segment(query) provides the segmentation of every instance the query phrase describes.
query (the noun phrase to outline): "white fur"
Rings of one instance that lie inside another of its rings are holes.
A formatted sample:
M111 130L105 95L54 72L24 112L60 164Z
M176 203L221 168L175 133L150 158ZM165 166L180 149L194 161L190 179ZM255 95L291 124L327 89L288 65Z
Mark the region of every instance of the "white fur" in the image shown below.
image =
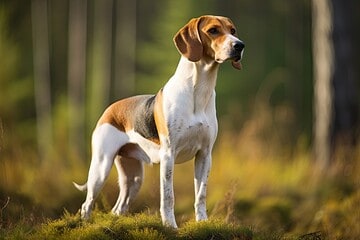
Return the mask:
M154 163L156 164L160 162L159 154L160 146L149 140L143 137L138 133L133 130L129 131L125 133L129 136L129 142L132 143L137 143L142 148L149 158L149 161L145 163L151 164Z
M165 86L163 92L164 100L163 107L166 120L174 131L167 136L161 136L162 142L168 143L161 146L160 164L161 186L161 202L160 209L163 222L168 225L176 227L174 212L173 173L174 164L184 162L195 158L195 175L194 179L195 189L195 212L197 221L207 219L206 208L206 187L209 173L211 166L211 151L216 138L218 127L216 116L215 101L215 89L217 69L214 71L208 64L202 61L194 63L182 57L174 75Z

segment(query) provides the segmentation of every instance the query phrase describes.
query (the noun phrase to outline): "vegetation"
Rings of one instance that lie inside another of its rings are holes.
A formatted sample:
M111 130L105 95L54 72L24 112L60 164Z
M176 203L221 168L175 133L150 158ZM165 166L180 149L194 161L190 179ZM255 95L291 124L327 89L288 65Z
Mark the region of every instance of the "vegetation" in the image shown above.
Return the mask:
M136 240L142 239L151 240L162 239L160 240L171 239L177 239L181 240L190 239L244 239L242 240L252 239L252 233L249 229L240 227L215 219L200 223L188 222L184 226L177 230L163 226L158 215L137 214L132 216L122 216L118 217L113 215L100 213L95 211L90 222L85 222L80 219L79 215L75 216L66 212L61 219L45 223L32 231L28 231L25 229L17 229L11 234L4 234L5 239L97 239L113 239Z
M346 61L334 58L334 68L346 64L342 68L347 74L337 71L342 77L333 84L333 90L345 90L336 98L344 105L334 105L335 113L334 128L345 129L332 144L330 164L324 169L318 169L313 156L313 105L312 34L311 1L198 0L171 1L163 0L156 1L136 0L130 11L124 11L127 0L110 1L36 0L30 1L2 0L0 7L0 239L76 239L80 238L95 239L360 239L360 178L359 117L352 128L348 129L359 110L358 81L349 77L359 76L359 48L357 43L360 38L359 14L348 11L358 9L359 1L330 1L342 7L334 7L334 12L344 9L352 24L337 24L334 29L334 38L346 44L335 49L348 51L346 55L335 53L335 57L345 57ZM77 213L85 196L72 187L72 181L84 182L89 165L90 135L97 118L105 106L117 99L138 93L154 93L160 89L175 69L179 56L171 40L177 30L193 17L208 13L229 16L238 28L239 37L246 43L242 72L235 72L227 62L221 66L217 88L217 108L220 130L214 153L207 200L210 221L195 224L193 213L193 164L189 162L175 167L176 217L180 227L178 232L162 226L158 215L159 201L159 166L146 166L144 184L128 216L115 217L108 213L118 194L117 177L114 170L98 200L91 222L81 221ZM37 71L42 63L48 75L43 81L49 85L39 93L36 89L40 86ZM356 71L350 74L348 60ZM48 44L33 45L40 39ZM50 98L45 107L40 103ZM344 34L340 26L348 26ZM35 54L44 55L35 61Z
M178 233L162 227L158 213L159 196L158 175L158 165L146 167L145 182L138 197L132 206L131 215L116 217L108 213L117 196L116 174L114 170L97 203L96 209L90 222L82 222L76 213L85 195L76 191L70 184L77 172L82 172L74 180L83 180L86 176L86 171L79 171L83 166L73 166L62 169L56 166L57 172L53 179L40 173L51 171L48 166L37 170L40 175L31 182L36 186L43 186L35 192L27 192L28 199L14 196L6 203L6 196L1 196L1 234L4 239L39 239L41 235L49 239L66 238L75 239L81 236L85 239L114 239L118 236L128 239L136 239L137 234L151 238L168 239L298 239L303 235L311 233L321 235L321 239L357 239L360 233L358 225L360 218L359 205L360 195L358 190L360 165L344 165L341 161L325 174L314 168L309 155L300 142L295 152L279 154L270 152L277 146L269 146L246 136L248 144L243 145L243 136L222 135L218 141L214 155L213 169L210 177L208 202L210 221L198 224L193 221L193 198L192 181L192 162L176 166L175 176L176 216L180 226ZM25 170L17 169L8 172L18 172L16 178L30 173L31 166ZM249 147L260 147L266 151L255 156ZM61 207L67 209L63 215ZM64 184L57 184L60 180ZM61 189L58 185L64 185ZM217 236L212 238L206 236ZM25 181L30 181L31 177Z

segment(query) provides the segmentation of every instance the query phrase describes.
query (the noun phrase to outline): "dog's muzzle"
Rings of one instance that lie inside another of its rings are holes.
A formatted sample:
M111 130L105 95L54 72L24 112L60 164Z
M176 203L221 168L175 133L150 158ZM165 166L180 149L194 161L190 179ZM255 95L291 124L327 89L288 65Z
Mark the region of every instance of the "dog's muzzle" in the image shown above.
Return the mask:
M241 70L242 69L242 65L240 61L241 61L245 45L242 41L239 40L234 43L233 48L231 55L232 61L232 66L237 69Z

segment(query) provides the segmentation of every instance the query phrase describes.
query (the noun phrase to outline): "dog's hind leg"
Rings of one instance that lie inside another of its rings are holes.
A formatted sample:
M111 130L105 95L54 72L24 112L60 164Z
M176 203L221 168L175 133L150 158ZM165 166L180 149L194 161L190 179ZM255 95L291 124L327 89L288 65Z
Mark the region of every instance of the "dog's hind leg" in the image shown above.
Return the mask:
M90 217L91 211L95 200L103 186L108 176L114 161L115 157L122 146L127 143L128 139L127 135L109 124L104 124L97 127L94 132L92 138L92 158L90 167L88 175L87 188L87 194L86 199L82 206L81 213L82 218L87 219Z
M115 163L118 172L119 178L119 186L120 190L119 195L117 201L112 210L113 213L119 215L127 212L131 202L135 197L139 191L143 181L143 162L133 158L129 158L120 156L117 156Z

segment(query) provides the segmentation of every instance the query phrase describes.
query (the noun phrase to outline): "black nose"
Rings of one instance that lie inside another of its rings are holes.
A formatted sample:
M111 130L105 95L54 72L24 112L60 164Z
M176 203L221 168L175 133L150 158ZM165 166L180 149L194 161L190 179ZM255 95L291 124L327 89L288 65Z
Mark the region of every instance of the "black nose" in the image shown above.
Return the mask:
M244 48L245 46L243 42L241 41L237 41L234 46L234 49L239 52L241 52Z

